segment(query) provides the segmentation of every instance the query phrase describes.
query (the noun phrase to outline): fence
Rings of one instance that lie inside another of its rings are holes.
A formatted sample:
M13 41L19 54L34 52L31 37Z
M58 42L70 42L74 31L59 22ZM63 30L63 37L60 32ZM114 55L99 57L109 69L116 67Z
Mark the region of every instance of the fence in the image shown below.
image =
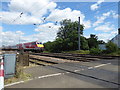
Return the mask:
M4 56L0 55L0 90L2 90L4 87L4 67L3 64L4 66L3 61L3 57Z
M21 66L29 66L29 53L19 53L18 57L18 61Z

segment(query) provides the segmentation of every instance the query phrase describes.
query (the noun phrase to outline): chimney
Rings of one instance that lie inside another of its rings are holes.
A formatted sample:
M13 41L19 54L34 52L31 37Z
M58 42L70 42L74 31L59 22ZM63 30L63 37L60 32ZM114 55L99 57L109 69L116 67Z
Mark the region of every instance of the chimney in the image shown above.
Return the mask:
M118 30L118 34L120 35L120 27Z

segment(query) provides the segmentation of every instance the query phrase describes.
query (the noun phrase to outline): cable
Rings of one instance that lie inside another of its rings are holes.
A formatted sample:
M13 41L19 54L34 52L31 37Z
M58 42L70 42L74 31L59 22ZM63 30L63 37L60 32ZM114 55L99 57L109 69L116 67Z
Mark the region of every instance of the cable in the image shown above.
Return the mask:
M13 21L13 22L17 21L15 20L18 19L22 17L23 12L21 12L19 16L14 20ZM91 13L89 15L93 13L86 11L83 13L86 14ZM52 2L48 3L45 5L43 5L45 6L40 9L41 10L46 6ZM110 8L110 5L105 5L101 7L108 7L109 6ZM46 18L45 19L44 17L43 22L45 22ZM57 25L58 21L57 22L56 20L55 25ZM41 25L39 24L32 24L35 25ZM102 9L105 10L107 9ZM87 4L88 4L88 3L87 2ZM113 3L112 4L113 6ZM32 6L33 6L33 5L32 4ZM30 7L30 9L31 9L31 8Z
M22 11L19 16L14 20L12 21L14 22L18 19L22 17L23 13Z

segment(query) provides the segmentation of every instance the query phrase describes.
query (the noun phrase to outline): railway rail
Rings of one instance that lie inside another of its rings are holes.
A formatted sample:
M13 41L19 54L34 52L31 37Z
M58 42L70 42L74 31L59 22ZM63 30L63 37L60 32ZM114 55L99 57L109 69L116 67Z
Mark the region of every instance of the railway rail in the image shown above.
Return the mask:
M73 62L71 61L75 62L77 61L80 62L87 62L99 60L103 59L107 59L110 60L108 59L120 58L117 56L97 56L86 54L78 54L64 53L30 53L30 60L28 60L32 63L36 63L35 64L44 66L47 65L57 64L67 62Z
M109 59L120 58L119 56L105 56L101 55L103 56L98 56L86 54L77 54L63 53L31 53L31 55L35 55L42 56L52 57L64 59L77 61L81 61L86 62L98 60L103 59Z
M68 72L73 74L80 75L82 76L91 78L101 81L108 83L110 83L116 85L120 85L120 83L119 83L112 81L102 78L90 75L84 74L85 73L76 72L74 71L61 66L62 65L63 65L62 62L53 60L54 59L51 59L51 57L60 58L69 60L80 61L88 62L89 61L90 62L91 61L103 59L113 59L117 57L109 57L105 56L105 57L100 56L96 56L84 55L74 54L70 54L56 53L51 53L53 54L49 53L32 53L30 56L30 58L39 61L35 63L38 65L42 65L38 62L40 61L41 63L41 61L44 62L48 63L46 64L51 63L47 66L49 67L64 71L64 72ZM66 67L73 67L73 66L73 65L70 64L72 63L65 63L63 62ZM40 56L44 56L49 58L50 60L48 60L44 58L41 59ZM49 65L52 64L61 64L60 66L58 65L59 66L55 65ZM74 65L74 66L75 67L80 68L80 66ZM44 66L45 66L45 64L41 64Z

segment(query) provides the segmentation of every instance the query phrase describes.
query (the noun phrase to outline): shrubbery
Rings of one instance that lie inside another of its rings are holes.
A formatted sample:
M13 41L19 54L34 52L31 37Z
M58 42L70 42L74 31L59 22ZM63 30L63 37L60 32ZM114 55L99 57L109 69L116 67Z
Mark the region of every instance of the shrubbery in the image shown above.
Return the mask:
M102 54L102 50L98 48L91 48L90 50L90 54L97 55Z
M117 45L110 41L106 44L106 53L112 53L117 51L118 49Z

